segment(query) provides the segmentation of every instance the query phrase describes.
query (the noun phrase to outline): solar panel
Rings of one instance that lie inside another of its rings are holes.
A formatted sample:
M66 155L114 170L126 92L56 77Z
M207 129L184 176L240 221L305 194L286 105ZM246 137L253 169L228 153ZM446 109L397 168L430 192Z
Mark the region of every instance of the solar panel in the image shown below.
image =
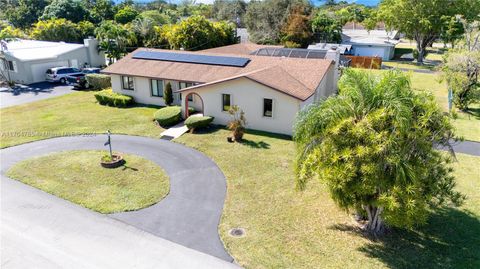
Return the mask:
M251 53L251 55L263 56L280 57L296 58L319 59L325 59L327 51L325 50L300 49L296 48L285 48L269 47L261 48Z
M250 60L249 58L218 56L196 54L184 53L167 52L149 51L141 51L134 53L132 57L136 59L143 59L152 60L167 61L189 63L199 64L216 65L226 66L241 67L245 67Z

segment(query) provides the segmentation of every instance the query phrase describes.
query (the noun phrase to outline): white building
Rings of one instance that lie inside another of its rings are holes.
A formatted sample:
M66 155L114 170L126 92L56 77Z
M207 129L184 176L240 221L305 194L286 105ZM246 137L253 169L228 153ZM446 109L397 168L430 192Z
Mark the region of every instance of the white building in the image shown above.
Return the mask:
M99 52L98 47L98 41L94 39L85 39L83 44L75 44L71 43L16 39L3 45L0 55L0 69L7 79L12 80L18 83L27 84L38 82L45 81L45 74L48 68L65 66L78 68L86 66L97 67L105 65L105 57L103 52Z
M393 59L394 55L395 47L399 42L397 39L397 31L375 30L367 31L369 30L350 30L344 29L342 33L342 45L351 45L350 54L356 56L380 57L384 60L388 60Z
M175 92L174 97L176 104L181 104L185 117L188 117L188 107L192 107L205 115L215 117L214 123L226 125L231 119L227 111L232 105L237 105L244 110L247 121L247 128L291 135L296 113L306 105L336 93L336 63L330 59L315 59L274 57L251 55L259 46L251 44L238 44L211 50L195 52L144 49L138 49L102 71L112 76L112 87L115 92L133 96L136 102L164 106L163 90L169 82ZM339 55L335 51L332 55Z

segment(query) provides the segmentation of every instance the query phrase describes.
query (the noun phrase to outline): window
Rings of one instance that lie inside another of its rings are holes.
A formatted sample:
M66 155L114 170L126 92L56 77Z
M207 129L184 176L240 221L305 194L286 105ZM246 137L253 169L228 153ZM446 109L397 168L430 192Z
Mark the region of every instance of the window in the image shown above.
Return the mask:
M264 98L263 101L263 116L266 117L272 117L273 115L273 100L271 99Z
M8 70L13 71L15 71L15 69L13 61L9 61L8 60L7 65Z
M179 89L188 88L186 87L190 87L194 84L193 83L185 82L179 82Z
M179 89L181 89L193 86L193 83L185 82L179 82ZM193 101L193 95L190 95L188 99L188 101ZM179 100L182 100L182 96L180 93L179 98Z
M230 94L222 94L222 111L228 111L230 109L231 105L231 99Z
M153 80L152 78L151 83L151 96L159 97L163 97L163 92L164 88L163 84L163 80Z
M134 84L133 77L123 76L122 77L122 88L125 90L134 90Z

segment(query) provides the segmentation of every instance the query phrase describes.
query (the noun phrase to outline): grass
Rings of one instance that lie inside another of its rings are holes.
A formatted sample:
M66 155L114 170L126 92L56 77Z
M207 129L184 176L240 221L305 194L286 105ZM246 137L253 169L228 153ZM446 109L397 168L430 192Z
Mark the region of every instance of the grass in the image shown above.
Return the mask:
M394 231L381 240L374 241L361 235L353 228L351 216L338 209L329 197L324 185L314 181L310 182L305 192L295 192L292 164L295 153L293 142L287 137L260 132L248 132L243 143L228 143L225 138L231 134L225 129L212 128L208 133L185 134L176 141L197 149L212 157L227 177L227 195L224 212L218 229L226 247L239 263L248 268L312 268L320 266L327 268L389 267L398 268L474 268L480 266L479 234L480 230L480 199L478 191L480 187L480 158L458 154L459 162L455 164L459 190L468 195L465 205L459 209L445 208L434 213L427 226L411 232L400 230ZM157 137L161 130L151 123L154 108L138 107L123 109L105 107L94 104L92 93L77 93L57 98L0 110L0 122L2 129L10 131L25 130L56 132L86 131L97 130L101 132L108 128L115 132ZM414 85L423 86L441 98L443 87L432 77L414 73L412 79ZM37 168L27 164L17 172L38 174L43 170L47 177L51 177L52 171L56 172L59 161L44 168ZM242 238L230 238L227 233L233 226L246 228L246 236ZM9 140L1 145L19 144L26 141L24 137L7 137ZM134 165L130 160L127 165L138 169L144 162ZM44 137L27 137L28 142ZM88 169L81 167L82 179ZM152 166L146 178L151 177ZM102 178L95 172L95 179Z
M166 196L169 191L169 183L168 178L162 169L152 162L134 155L122 154L126 162L123 166L113 169L104 168L100 166L100 158L108 152L104 151L65 151L22 161L13 166L7 173L9 177L85 207L101 213L109 213L136 210L152 205Z
M295 154L293 142L285 137L259 132L248 132L243 143L227 143L226 138L230 133L223 129L213 129L208 133L186 134L176 141L204 152L218 164L227 178L227 197L219 229L221 237L226 247L239 264L247 268L314 268L320 266L326 268L472 268L480 267L480 236L480 195L477 191L480 187L480 158L459 154L455 174L458 180L458 189L469 196L463 207L458 209L446 208L434 213L427 226L411 232L400 230L394 231L381 240L374 241L359 234L354 228L351 216L337 208L329 197L324 185L314 181L310 182L305 192L295 192L292 163ZM246 229L246 236L242 238L231 238L227 233L232 227L242 227Z
M412 70L434 70L435 68L434 66L430 65L419 65L414 62L404 61L384 61L381 65L390 68L400 68Z
M75 93L66 95L28 104L6 108L0 110L0 124L1 128L0 133L0 147L2 148L22 143L56 136L77 135L93 133L105 133L108 129L115 133L120 133L153 137L157 137L164 130L153 123L153 114L158 108L153 107L137 106L126 108L118 108L99 105L93 96L94 92L77 92Z
M448 102L447 98L448 94L447 86L445 81L440 81L440 75L435 73L432 74L409 72L411 79L412 86L419 91L426 91L432 93L443 111L448 111ZM469 113L465 113L457 111L457 118L451 120L456 130L456 134L467 140L480 141L480 104L470 106L472 107ZM368 70L371 72L378 75L388 70Z

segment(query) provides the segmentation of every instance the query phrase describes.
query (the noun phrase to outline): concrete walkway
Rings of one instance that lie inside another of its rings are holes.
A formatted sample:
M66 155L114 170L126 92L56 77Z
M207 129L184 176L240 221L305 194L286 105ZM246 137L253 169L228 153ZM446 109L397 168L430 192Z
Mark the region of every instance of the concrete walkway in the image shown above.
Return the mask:
M228 261L233 260L225 250L219 237L217 229L222 212L225 197L226 187L225 177L215 163L201 153L185 146L167 141L143 137L116 135L112 137L113 150L137 155L153 161L162 167L170 177L170 193L160 202L150 207L137 211L112 214L111 217L161 237L182 245ZM91 137L62 137L38 141L7 148L0 151L1 157L1 170L2 174L14 164L22 160L58 151L84 149L106 149L103 145L106 139L105 135ZM9 191L2 187L2 205L4 202L4 193ZM31 203L31 207L36 207L35 203ZM4 180L2 175L2 186Z
M171 140L179 137L188 131L188 129L185 125L183 121L182 122L175 125L162 132L160 135L162 139Z

